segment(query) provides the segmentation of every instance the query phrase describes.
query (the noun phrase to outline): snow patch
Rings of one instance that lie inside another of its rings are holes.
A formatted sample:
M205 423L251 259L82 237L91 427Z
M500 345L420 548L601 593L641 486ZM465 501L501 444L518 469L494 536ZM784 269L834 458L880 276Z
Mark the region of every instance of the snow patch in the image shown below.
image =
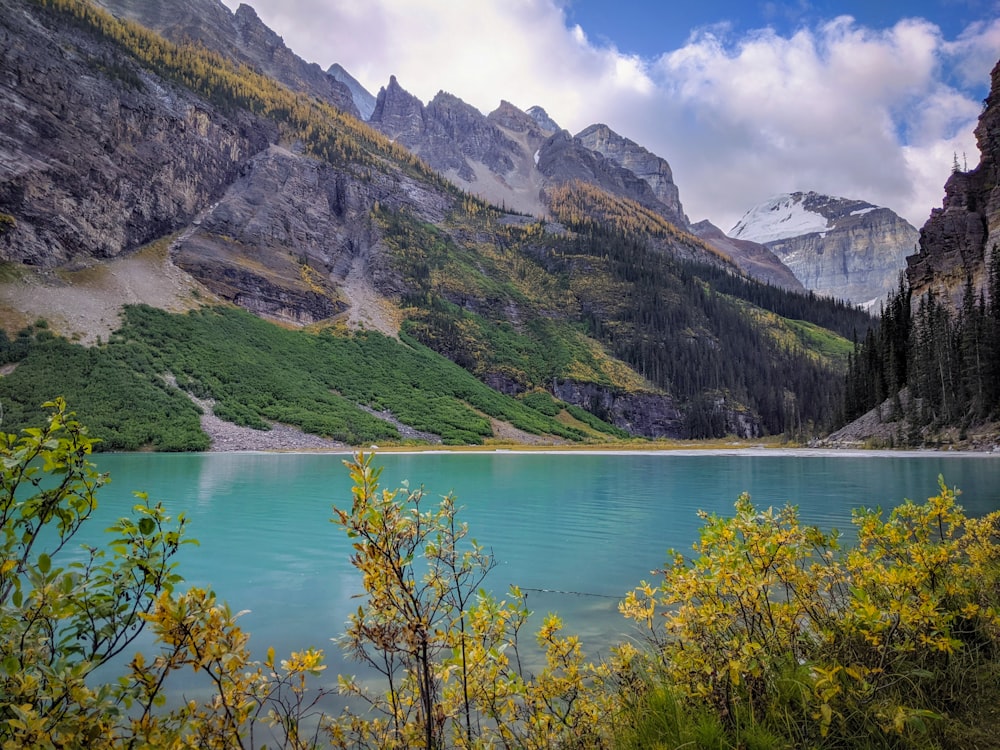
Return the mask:
M536 166L538 165L540 156L540 149L536 150L533 156L534 162Z
M828 221L824 216L805 209L803 205L803 193L777 196L749 210L728 234L732 238L754 241L762 244L788 238L825 231L830 228Z
M860 216L868 213L877 209L876 205L865 208L856 210L850 213L851 216Z

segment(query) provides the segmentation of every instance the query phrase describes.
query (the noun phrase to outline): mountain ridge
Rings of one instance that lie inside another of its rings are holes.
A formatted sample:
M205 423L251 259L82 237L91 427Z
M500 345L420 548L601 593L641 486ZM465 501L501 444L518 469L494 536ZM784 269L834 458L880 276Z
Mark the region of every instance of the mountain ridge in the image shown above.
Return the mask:
M199 47L176 47L94 11L84 2L44 0L39 5L0 0L0 25L20 43L18 54L4 57L0 117L13 125L2 145L18 172L0 193L0 253L22 273L33 273L24 260L62 272L66 264L99 264L103 256L128 255L150 240L169 243L167 258L201 284L204 293L298 328L319 347L354 317L349 277L395 309L399 340L417 342L452 360L505 396L554 414L583 407L646 435L684 437L737 433L747 437L820 422L829 409L854 312L750 282L716 251L640 202L567 179L554 185L581 200L589 213L544 220L511 213L464 193L400 145L327 103L305 97ZM539 164L562 170L548 143L563 144L590 170L642 192L654 208L663 206L648 183L562 132L547 137L533 117L503 103L488 117L443 92L427 106L407 99L396 81L401 126L440 136L445 157L500 164L512 150L535 167L531 144L540 139ZM260 427L279 413L298 425L306 415L295 409L280 411L251 391L241 407L224 381L201 369L178 378L179 387L227 401L232 417ZM49 345L45 327L25 331L27 350L85 360L113 355L96 346L85 356L70 345ZM149 340L188 325L181 319L132 312L158 329ZM135 185L112 201L93 202L96 195L116 193L104 179L130 173ZM792 320L815 320L842 332L823 334L824 346ZM60 101L73 103L75 123L59 122ZM372 393L359 405L380 412L386 396ZM59 65L41 65L31 53L46 49ZM71 166L89 153L97 165L77 173ZM95 224L92 238L66 222ZM143 188L159 198L144 214ZM24 385L22 365L4 383ZM445 138L460 133L468 134L463 149ZM66 215L50 210L55 203L73 207ZM551 405L554 392L572 401ZM488 435L481 424L467 435ZM562 430L546 421L549 436Z

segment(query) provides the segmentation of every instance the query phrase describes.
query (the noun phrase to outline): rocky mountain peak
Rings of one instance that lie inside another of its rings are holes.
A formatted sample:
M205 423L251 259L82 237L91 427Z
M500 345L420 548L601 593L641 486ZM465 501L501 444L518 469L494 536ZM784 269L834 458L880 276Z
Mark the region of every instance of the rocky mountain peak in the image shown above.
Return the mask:
M425 106L414 96L403 89L393 75L388 85L380 90L369 122L383 133L399 142L422 157L432 168L469 188L478 181L475 164L480 164L496 174L503 175L514 167L510 153L520 148L477 109L448 92L441 91Z
M965 285L970 280L977 293L985 288L988 262L1000 245L1000 61L991 72L991 88L975 131L980 157L979 166L967 172L955 171L946 182L944 200L941 208L935 208L920 232L918 253L908 259L907 276L913 295L914 305L929 292L933 292L957 309L960 304Z
M334 63L327 70L327 75L346 86L350 92L355 105L358 109L362 118L366 120L370 118L374 110L376 99L369 91L338 63Z
M541 128L535 119L506 100L502 100L499 106L487 116L490 121L517 133L533 133L542 134Z
M604 124L593 124L577 134L576 138L588 148L601 154L615 164L629 170L648 184L655 196L665 208L665 216L673 223L682 228L688 227L689 223L681 205L678 188L673 181L671 168L666 160L652 153L633 141L620 135Z
M405 144L407 135L411 137L423 130L423 119L424 107L419 99L404 89L399 83L395 75L391 75L388 84L381 88L377 96L374 108L369 121L385 134L392 138L401 139Z
M806 288L821 294L873 307L898 285L898 276L917 240L917 230L889 209L861 200L832 196L810 191L777 195L748 210L728 234L731 238L762 243L789 267Z
M535 105L526 110L526 113L532 117L543 131L549 134L555 133L561 130L560 126L553 120L541 106Z

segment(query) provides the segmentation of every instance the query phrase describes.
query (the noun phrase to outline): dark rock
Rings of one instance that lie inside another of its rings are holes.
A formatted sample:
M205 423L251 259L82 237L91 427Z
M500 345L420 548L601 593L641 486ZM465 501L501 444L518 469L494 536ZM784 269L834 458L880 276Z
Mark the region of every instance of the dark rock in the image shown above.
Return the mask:
M668 395L647 392L643 393L626 392L592 383L581 383L573 381L555 381L551 392L555 397L568 403L579 406L633 435L651 438L686 439L690 437L684 410ZM720 413L727 433L743 438L759 437L764 433L759 419L745 409L729 405L722 398L714 406Z
M82 257L111 258L185 226L206 205L219 197L238 173L243 162L266 147L277 129L242 112L225 116L195 96L144 71L116 47L74 28L64 27L61 37L52 35L29 18L23 5L4 0L0 2L0 32L4 37L0 74L0 210L15 217L17 226L0 238L0 258L49 268Z

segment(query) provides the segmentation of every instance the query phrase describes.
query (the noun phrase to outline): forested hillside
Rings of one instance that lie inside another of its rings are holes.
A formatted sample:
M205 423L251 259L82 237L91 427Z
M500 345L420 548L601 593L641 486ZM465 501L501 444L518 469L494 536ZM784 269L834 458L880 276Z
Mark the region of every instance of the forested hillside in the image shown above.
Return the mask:
M914 308L910 287L904 280L897 291L889 297L879 327L869 332L852 354L845 395L845 418L849 421L890 400L881 417L887 422L899 422L900 427L894 439L902 444L919 445L945 428L957 425L963 435L970 426L1000 418L1000 253L993 251L986 289L977 295L970 280L966 285L961 307L956 311L932 292L921 297Z

